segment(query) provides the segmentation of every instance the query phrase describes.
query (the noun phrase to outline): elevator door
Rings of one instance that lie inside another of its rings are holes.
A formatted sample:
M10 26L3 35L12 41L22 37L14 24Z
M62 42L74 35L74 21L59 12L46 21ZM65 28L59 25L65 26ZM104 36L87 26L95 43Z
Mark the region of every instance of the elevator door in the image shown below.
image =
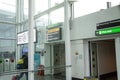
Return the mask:
M65 45L63 44L56 44L56 46L55 44L53 48L54 60L54 66L57 67L65 65ZM65 68L58 68L54 69L54 74L63 73L65 72Z
M90 45L91 49L90 47L91 59L90 63L91 61L91 76L96 77L98 77L98 66L97 53L97 44L93 42L92 41Z

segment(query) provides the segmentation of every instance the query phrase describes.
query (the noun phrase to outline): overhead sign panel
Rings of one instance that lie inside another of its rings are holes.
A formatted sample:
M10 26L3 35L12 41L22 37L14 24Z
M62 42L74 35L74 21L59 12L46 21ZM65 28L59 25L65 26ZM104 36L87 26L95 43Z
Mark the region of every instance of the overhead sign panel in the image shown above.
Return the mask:
M106 28L115 27L120 25L120 19L115 19L117 20L113 20L102 22L97 24L97 29L101 29Z
M104 35L113 34L120 33L120 19L117 19L113 20L107 21L99 23L98 23L96 27L97 29L95 32L96 35Z

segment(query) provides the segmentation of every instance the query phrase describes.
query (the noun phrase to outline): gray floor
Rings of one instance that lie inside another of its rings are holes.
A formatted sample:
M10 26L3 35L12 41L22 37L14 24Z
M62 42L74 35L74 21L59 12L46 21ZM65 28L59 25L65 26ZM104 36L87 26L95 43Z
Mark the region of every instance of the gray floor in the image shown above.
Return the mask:
M65 77L56 76L52 76L49 75L45 76L40 76L42 77L39 76L34 79L36 80L65 80Z
M35 76L35 80L65 80L65 77L57 75L54 76L50 75L41 76L35 75L34 78ZM0 80L12 80L12 76L14 75L6 75L4 76L0 76ZM26 80L25 74L21 79L22 80ZM13 74L15 75L17 74Z

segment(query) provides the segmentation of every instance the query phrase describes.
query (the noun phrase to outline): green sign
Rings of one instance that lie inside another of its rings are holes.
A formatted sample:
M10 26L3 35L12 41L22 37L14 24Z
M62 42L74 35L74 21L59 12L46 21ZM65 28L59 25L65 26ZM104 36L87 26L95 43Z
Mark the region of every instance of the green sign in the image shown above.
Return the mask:
M50 28L59 27L63 25L63 23L61 22L53 24L52 24L47 27Z
M95 34L98 35L106 35L111 34L120 33L120 26L115 26L117 27L108 28L95 31Z

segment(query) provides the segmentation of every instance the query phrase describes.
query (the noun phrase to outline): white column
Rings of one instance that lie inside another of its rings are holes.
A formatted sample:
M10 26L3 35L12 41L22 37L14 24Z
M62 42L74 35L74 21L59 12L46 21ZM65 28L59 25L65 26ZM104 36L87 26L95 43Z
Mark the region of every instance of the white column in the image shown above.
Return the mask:
M29 37L28 50L29 50L28 53L28 70L30 71L34 70L34 42L33 38L34 38L33 32L34 26L34 0L29 0L29 8L28 6L29 10L29 20L28 18L29 22ZM29 72L28 80L34 80L34 72Z
M118 79L116 80L120 80L120 38L119 37L115 39L115 44L116 54L116 58L117 70L117 75Z
M68 0L65 0L64 9L65 13L64 18L65 18L64 21L65 33L64 31L65 35L65 52L66 54L65 53L66 59L66 66L69 65L71 65L71 49L70 36L70 27L69 23L70 17L70 6ZM72 80L72 75L71 77L72 73L71 67L66 67L66 80Z

